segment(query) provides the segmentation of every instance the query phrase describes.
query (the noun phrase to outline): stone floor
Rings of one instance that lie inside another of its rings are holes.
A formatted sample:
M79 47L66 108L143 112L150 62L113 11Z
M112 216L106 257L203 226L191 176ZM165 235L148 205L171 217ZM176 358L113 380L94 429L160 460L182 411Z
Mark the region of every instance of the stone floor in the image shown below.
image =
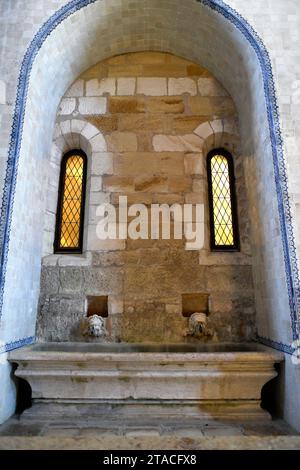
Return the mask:
M185 445L192 445L192 441L197 448L209 448L214 441L218 448L246 448L257 448L258 442L266 448L300 448L300 435L282 420L270 420L254 422L204 420L189 416L185 418L163 416L159 417L148 414L133 414L123 413L112 409L89 407L79 411L76 406L67 407L61 405L49 408L39 405L35 405L19 416L14 416L0 427L0 448L43 448L51 442L54 448L73 448L81 442L91 443L95 439L103 439L112 450L116 445L121 449L130 448L130 444L137 448L143 448L142 441L146 447L153 446L159 448L181 448Z
M85 418L78 420L72 420L61 418L57 420L23 420L16 416L9 420L0 427L0 436L62 436L66 437L102 435L134 437L145 436L165 436L194 437L207 436L211 437L226 436L281 436L298 435L283 420L277 420L264 423L258 422L201 422L197 420L163 420L159 422L144 420L140 418L136 420L102 420L98 423L92 422Z
M149 436L129 437L123 436L93 435L88 436L67 437L61 436L35 436L29 437L21 436L0 436L0 450L103 450L107 451L114 450L177 450L181 451L198 450L300 450L300 436L229 436L209 437L205 436L195 437L159 436L161 437Z

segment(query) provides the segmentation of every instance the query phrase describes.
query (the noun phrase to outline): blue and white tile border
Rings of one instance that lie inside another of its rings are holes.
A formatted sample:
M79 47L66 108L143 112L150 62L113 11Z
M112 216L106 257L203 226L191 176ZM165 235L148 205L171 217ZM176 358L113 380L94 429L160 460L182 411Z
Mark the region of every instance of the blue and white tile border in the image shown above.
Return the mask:
M285 265L287 287L288 291L293 340L298 338L297 327L297 320L300 316L300 289L299 276L293 232L291 213L288 191L287 180L279 118L273 75L270 57L262 41L254 30L242 16L221 0L196 0L200 3L222 15L236 27L252 46L256 53L262 70L273 158L273 162L283 248ZM19 156L21 144L29 80L32 67L36 56L46 39L56 27L68 17L80 9L101 0L72 0L52 15L40 29L33 39L25 54L20 71L8 158L2 203L0 225L0 319L2 309L9 245L12 214L17 177ZM34 341L34 337L29 337L6 344L0 351L4 352L29 344ZM287 352L292 353L290 346L265 338L258 339L274 348Z
M295 351L295 347L294 349L293 345L287 345L281 342L275 341L265 337L259 336L257 336L257 342L258 342L265 345L277 350L281 351L290 355L293 355Z
M8 352L21 347L27 345L31 344L35 342L35 336L31 336L25 338L10 342L3 345L0 345L0 354Z

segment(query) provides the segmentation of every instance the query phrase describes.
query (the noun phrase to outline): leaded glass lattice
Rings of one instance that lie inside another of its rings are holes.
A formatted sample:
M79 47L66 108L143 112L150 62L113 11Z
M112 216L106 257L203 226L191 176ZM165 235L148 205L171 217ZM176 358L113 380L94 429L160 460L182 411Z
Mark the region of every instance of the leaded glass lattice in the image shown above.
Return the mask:
M73 152L65 161L65 165L61 170L65 173L62 175L63 179L61 186L60 203L61 201L58 240L58 249L70 249L71 250L80 249L80 245L83 204L82 204L84 180L84 171L85 163L83 155Z
M209 166L210 182L211 212L213 236L213 247L218 248L235 248L237 244L235 229L234 213L232 187L233 175L231 175L231 171L229 158L225 155L214 153L209 160Z

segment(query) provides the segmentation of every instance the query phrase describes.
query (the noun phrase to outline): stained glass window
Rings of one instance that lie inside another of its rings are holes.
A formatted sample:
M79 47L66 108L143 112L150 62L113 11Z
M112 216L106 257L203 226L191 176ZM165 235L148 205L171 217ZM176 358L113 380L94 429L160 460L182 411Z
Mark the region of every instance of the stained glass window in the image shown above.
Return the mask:
M211 248L214 250L235 250L239 248L237 218L234 179L233 161L231 155L226 151L222 149L211 151L208 157L208 175L209 195L210 217L211 239Z
M55 244L55 252L82 252L82 246L83 225L84 209L85 190L86 170L86 155L81 151L78 150L67 153L63 158L61 167L60 184L58 202L56 231Z

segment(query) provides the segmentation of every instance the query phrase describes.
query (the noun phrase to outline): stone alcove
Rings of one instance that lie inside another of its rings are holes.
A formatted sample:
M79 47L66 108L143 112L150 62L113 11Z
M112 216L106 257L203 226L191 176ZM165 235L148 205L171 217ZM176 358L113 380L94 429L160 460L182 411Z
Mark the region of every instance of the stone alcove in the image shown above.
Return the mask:
M33 340L40 280L40 264L42 253L43 215L46 203L45 177L57 107L66 90L80 74L98 61L121 53L146 50L169 51L207 67L227 89L234 99L239 115L242 155L247 166L246 177L252 190L249 194L250 218L259 229L253 234L253 258L258 334L273 341L273 345L288 351L292 339L290 310L293 318L294 299L287 296L293 292L293 281L297 280L289 214L285 199L282 211L282 191L286 198L285 174L282 162L277 160L281 150L281 143L277 141L278 122L274 108L273 84L266 51L247 23L222 2L183 2L171 1L151 2L144 0L133 6L128 16L128 3L97 1L73 2L64 6L40 31L25 58L21 76L4 201L4 235L3 292L2 335L5 351ZM10 366L2 365L5 370L5 417L12 411L14 404L13 385L8 380ZM112 24L124 25L122 29L111 28ZM276 125L270 128L268 118ZM172 15L175 7L179 15ZM276 186L273 167L274 157ZM291 378L294 372L288 369Z
M215 333L215 341L239 341L255 339L255 313L248 209L244 173L244 163L240 148L237 113L232 99L222 85L202 66L168 53L144 52L116 56L95 65L83 73L66 92L59 105L48 173L48 191L44 237L44 253L37 339L54 341L83 340L79 325L85 315L86 296L107 296L111 339L121 341L142 342L146 341L179 342L184 341L189 321L183 316L182 293L206 293L210 299L209 321ZM97 216L95 211L100 203L109 202L118 207L119 196L127 196L128 206L134 203L145 204L149 209L152 204L203 204L205 223L204 249L192 251L186 249L185 240L175 240L171 229L171 240L143 240L99 240L96 235ZM206 167L206 157L210 149L224 147L234 155L241 247L239 252L225 253L211 252L209 244L209 220ZM88 168L83 255L52 254L61 157L66 152L80 147L88 156Z

